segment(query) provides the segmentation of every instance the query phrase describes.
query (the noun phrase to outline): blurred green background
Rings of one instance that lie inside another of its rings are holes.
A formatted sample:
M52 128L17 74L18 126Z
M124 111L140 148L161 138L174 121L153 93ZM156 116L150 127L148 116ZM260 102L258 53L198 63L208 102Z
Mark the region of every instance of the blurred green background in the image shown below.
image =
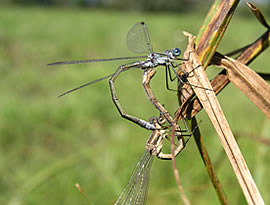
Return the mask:
M176 35L177 31L184 30L196 34L200 28L211 2L199 9L194 10L190 7L187 12L163 12L158 9L147 9L153 12L136 9L91 8L68 6L46 7L21 4L0 4L0 126L0 204L16 205L21 204L34 205L57 204L89 204L73 184L78 183L82 186L92 204L105 205L113 203L127 183L132 171L144 150L144 145L151 132L143 129L121 118L112 103L107 80L100 82L58 99L57 96L67 90L114 72L119 65L130 61L49 67L45 64L61 60L73 60L117 57L134 55L126 48L125 39L128 31L137 21L145 21L149 29L154 50L159 51L175 47L182 37ZM218 97L232 130L238 133L240 147L266 203L270 201L269 167L269 150L267 146L247 137L249 135L269 137L269 121L254 104L233 85L229 85ZM218 204L218 200L206 172L193 139L191 139L185 149L177 158L177 163L184 188L192 204ZM208 151L217 168L217 173L231 204L246 204L245 200L218 138L203 110L198 117ZM136 69L125 73L119 78L116 88L121 103L128 113L147 119L158 114L147 98L141 85L142 71ZM237 10L218 50L225 53L250 43L265 31L245 5ZM148 203L157 205L170 204L182 204L178 192L172 170L171 162L156 159L152 167ZM164 71L158 67L158 73L151 84L159 100L173 113L178 107L176 94L165 90ZM267 72L270 51L268 50L250 65L256 71ZM213 67L207 70L211 77L220 70Z

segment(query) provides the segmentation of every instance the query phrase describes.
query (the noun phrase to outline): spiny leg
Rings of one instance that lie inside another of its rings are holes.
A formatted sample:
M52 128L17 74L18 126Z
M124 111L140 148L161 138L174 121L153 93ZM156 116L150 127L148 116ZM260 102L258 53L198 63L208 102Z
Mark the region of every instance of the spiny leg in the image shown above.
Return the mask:
M175 75L173 78L170 70L170 66L174 67L173 64L169 64L168 67L168 71L170 79L170 81L174 81L177 77Z
M180 90L184 89L188 92L186 88L184 88L185 83L186 84L189 85L188 80L187 82L187 77L189 74L181 69L181 74L180 75L174 70L176 67L180 67L181 68L180 65L174 64L176 63L172 61L172 63L166 66L165 72L166 74L166 86L168 90L173 91L178 91L178 93L179 93L183 92ZM175 81L173 80L178 79L178 89L176 90L172 90L174 89L169 88L168 83L168 79L167 74L170 78L170 81ZM172 75L171 70L173 70L173 72L175 75L173 78Z
M169 72L170 74L170 69L172 69L172 70L176 76L174 77L177 78L179 81L180 85L180 89L182 88L184 84L188 84L188 85L196 87L201 88L208 90L207 88L204 88L200 86L196 85L190 84L187 79L192 72L199 67L200 67L200 65L196 67L191 71L190 72L186 72L185 69L184 71L180 65L183 63L177 64L179 63L177 63L173 60L172 60L170 65L172 66L170 67L169 68ZM190 54L194 51L192 51L188 53L188 58L184 59L177 59L175 60L188 61L190 60ZM184 74L180 75L182 76L178 75L178 72L173 68L177 68Z
M189 75L189 73L183 70L180 66L182 63L178 64L176 62L172 61L171 62L168 66L167 69L168 69L168 73L170 77L170 80L173 81L176 79L178 79L178 92L180 93L182 88L183 88L185 84L192 86L187 80L187 78ZM179 75L178 72L174 69L177 68L182 72ZM175 75L172 79L171 69ZM187 60L186 58L185 60Z
M125 65L120 66L117 70L113 75L109 81L110 88L112 97L112 99L115 105L121 116L122 117L131 121L139 125L140 126L150 130L155 130L155 126L154 126L150 123L146 121L133 116L126 113L125 111L118 100L116 93L114 84L116 80L120 73L127 70L133 68L138 67L142 64L140 62L136 62L136 63Z
M201 89L213 91L212 89L207 88L197 85L189 83L187 79L189 77L190 73L191 73L196 69L200 67L202 65L199 65L194 68L189 72L184 71L181 67L180 65L182 64L177 64L173 61L172 60L172 65L175 65L171 68L172 70L173 71L180 82L180 83L185 84L187 84L191 86L192 87L201 88ZM176 67L181 70L184 74L183 73L183 77L181 77L176 73L178 72L173 69Z
M180 81L180 83L184 84L188 83L186 79L186 78L188 75L188 73L183 70L180 66L181 65L179 65L174 62L170 65L172 65L170 68L173 72L174 73L176 78ZM174 68L176 68L176 67L181 70L181 72L184 74L180 76L176 71Z
M166 85L166 89L170 91L178 91L169 87L169 84L168 75L170 80L172 83L176 78L177 77L172 77L170 70L170 65L165 65L165 77Z

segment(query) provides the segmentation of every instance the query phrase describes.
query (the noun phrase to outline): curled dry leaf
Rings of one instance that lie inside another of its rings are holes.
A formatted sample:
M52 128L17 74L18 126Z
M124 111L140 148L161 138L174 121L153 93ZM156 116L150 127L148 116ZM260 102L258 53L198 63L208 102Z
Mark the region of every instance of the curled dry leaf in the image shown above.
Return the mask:
M237 86L254 104L256 104L261 111L264 112L266 116L270 119L270 87L268 83L264 81L264 79L254 71L247 66L240 62L236 60L229 57L225 57L225 58L220 59L220 66L226 69L229 80Z

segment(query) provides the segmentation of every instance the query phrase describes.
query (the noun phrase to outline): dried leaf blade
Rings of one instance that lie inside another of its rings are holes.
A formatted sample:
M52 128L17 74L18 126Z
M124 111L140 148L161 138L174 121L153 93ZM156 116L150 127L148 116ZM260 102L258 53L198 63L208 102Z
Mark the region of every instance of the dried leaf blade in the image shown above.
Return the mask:
M246 2L246 3L252 12L256 17L261 24L267 28L270 29L270 27L265 18L263 14L260 10L260 9L255 6L255 5L250 2Z
M221 59L221 66L227 70L228 77L230 81L234 84L264 113L270 120L270 87L269 85L263 78L250 68L242 63L232 58L228 57Z

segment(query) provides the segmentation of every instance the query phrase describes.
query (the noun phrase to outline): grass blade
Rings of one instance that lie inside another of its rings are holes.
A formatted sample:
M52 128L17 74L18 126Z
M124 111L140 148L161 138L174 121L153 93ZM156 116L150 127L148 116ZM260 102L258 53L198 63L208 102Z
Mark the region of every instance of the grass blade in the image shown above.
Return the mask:
M218 197L221 204L226 205L228 205L229 204L226 197L224 192L215 172L214 171L212 164L210 159L203 141L203 139L200 133L197 122L195 118L193 118L192 121L192 130L195 130L194 134L193 134L198 148L201 156L206 168L211 180Z
M230 21L239 2L239 0L216 0L212 6L202 26L196 39L197 49L197 53L204 68L209 64L224 33Z
M247 65L250 63L259 55L267 48L269 47L270 43L270 30L268 30L254 42L247 47L237 58L237 60Z

